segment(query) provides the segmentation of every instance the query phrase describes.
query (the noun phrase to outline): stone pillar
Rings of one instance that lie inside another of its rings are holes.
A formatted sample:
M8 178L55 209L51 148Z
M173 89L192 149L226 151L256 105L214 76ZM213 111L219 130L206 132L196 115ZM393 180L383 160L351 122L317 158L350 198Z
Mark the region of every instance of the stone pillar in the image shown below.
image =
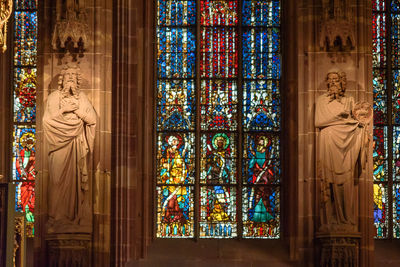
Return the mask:
M361 266L372 266L373 245L372 230L372 203L373 199L372 188L372 146L370 146L367 167L353 190L357 200L356 207L356 220L357 230L350 232L318 232L320 225L320 204L321 182L318 177L317 170L318 147L317 143L319 131L314 124L315 103L318 97L326 92L325 79L327 73L334 69L346 72L348 81L346 95L352 96L356 102L366 101L372 104L371 35L371 17L370 2L352 0L338 1L331 2L340 5L329 13L329 7L323 6L332 1L304 0L299 3L298 44L298 113L298 164L299 168L298 183L298 234L299 238L298 243L299 260L306 265L325 266L329 262L334 264L326 266L338 266L336 262L346 262L346 255L354 255L354 262ZM348 251L348 253L340 254L339 259L335 256L337 251Z
M113 130L112 171L114 182L112 186L112 266L124 266L130 261L141 258L146 254L147 247L151 240L153 211L150 207L153 200L153 188L154 160L153 156L154 146L154 134L153 127L154 117L153 50L154 33L153 24L153 1L141 0L115 0L114 5L113 58Z
M73 5L75 9L83 8L85 12L84 20L88 27L76 27L76 34L81 34L81 30L85 31L85 38L82 38L83 44L70 43L64 46L60 44L63 38L60 34L64 28L58 27L56 36L54 30L60 18L67 18L67 13L57 13L63 1L58 1L45 0L39 4L39 38L38 65L37 114L37 152L36 156L37 182L36 187L37 197L35 213L36 220L35 251L35 266L49 266L54 263L64 264L65 255L83 255L78 266L110 266L110 239L111 167L111 123L112 95L111 91L112 69L112 13L113 5L112 1L104 0L93 0L64 1L69 5ZM48 234L46 227L48 216L48 183L49 179L47 145L44 137L42 121L46 101L50 93L58 89L57 81L67 52L71 53L79 63L83 80L80 89L87 97L93 106L97 115L97 120L95 132L94 147L88 167L90 179L90 200L92 220L91 233L78 235L66 231L61 235Z

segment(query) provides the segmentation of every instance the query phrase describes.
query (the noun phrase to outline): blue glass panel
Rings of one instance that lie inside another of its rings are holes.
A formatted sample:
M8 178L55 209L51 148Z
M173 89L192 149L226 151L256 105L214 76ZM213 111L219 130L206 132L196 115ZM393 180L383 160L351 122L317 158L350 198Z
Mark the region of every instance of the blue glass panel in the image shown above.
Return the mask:
M193 25L195 24L196 14L196 0L158 0L158 25L163 26L169 26L174 25L178 26Z
M36 12L15 12L15 36L14 47L15 51L14 60L14 64L19 66L22 65L35 65L37 60L37 16Z
M158 76L161 78L189 78L194 76L195 64L195 35L193 29L181 28L157 28L158 48Z
M258 29L253 28L244 31L243 36L243 77L249 79L280 79L281 73L280 44L280 34L278 28Z
M267 0L263 1L255 0L244 0L243 3L243 25L252 26L269 26L280 27L280 0Z

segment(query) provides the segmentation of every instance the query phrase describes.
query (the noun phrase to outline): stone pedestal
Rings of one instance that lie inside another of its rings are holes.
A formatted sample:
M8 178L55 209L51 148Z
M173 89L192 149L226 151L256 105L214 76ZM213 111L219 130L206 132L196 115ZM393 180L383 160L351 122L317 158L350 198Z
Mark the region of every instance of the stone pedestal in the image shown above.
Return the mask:
M91 234L51 234L46 237L47 249L48 253L47 260L48 258L47 266L51 267L55 266L60 267L86 267L91 266L90 254Z
M359 245L361 237L361 233L317 233L316 238L318 243L319 266L328 267L359 267Z

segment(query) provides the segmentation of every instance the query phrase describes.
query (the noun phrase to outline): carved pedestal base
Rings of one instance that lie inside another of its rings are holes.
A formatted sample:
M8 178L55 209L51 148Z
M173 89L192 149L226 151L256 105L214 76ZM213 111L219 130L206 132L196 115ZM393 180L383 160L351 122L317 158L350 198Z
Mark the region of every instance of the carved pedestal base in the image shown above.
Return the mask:
M46 239L48 251L47 260L48 266L53 267L53 266L62 267L85 267L90 266L90 258L91 234L52 234L48 235Z
M318 233L316 237L318 241L319 247L319 262L320 266L327 267L359 267L359 241L362 236L358 233L347 234L333 233Z

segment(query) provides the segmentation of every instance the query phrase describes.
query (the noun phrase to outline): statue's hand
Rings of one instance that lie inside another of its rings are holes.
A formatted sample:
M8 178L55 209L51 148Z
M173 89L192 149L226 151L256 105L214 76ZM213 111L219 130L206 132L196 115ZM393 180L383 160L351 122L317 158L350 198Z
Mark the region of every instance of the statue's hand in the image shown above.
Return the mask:
M68 102L67 100L63 106L62 111L63 113L68 112L73 112L79 108L79 105L77 99L76 101L72 100L68 100Z

